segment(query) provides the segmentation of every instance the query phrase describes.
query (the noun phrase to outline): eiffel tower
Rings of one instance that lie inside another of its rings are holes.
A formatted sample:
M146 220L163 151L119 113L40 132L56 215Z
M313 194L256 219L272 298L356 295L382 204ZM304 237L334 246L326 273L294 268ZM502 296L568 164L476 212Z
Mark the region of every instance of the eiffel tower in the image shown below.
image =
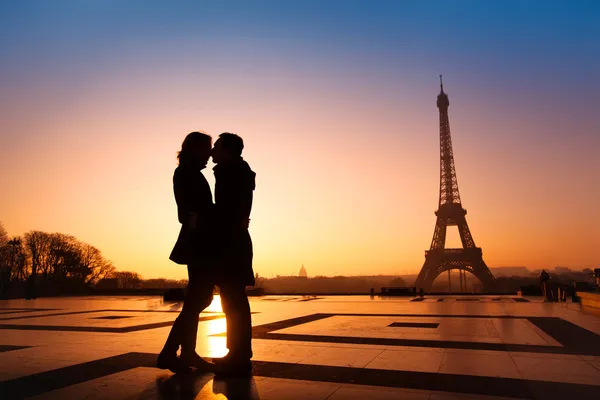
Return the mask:
M458 269L460 273L462 287L463 275L467 271L476 276L483 285L484 290L490 291L495 285L495 278L483 260L481 248L476 247L465 217L467 212L462 206L458 186L454 162L448 114L449 99L443 88L442 76L440 74L440 81L441 91L437 98L440 120L440 182L439 205L438 209L435 213L437 220L430 250L425 252L425 262L414 284L416 288L428 291L437 277L443 272ZM445 248L447 226L457 226L463 248Z

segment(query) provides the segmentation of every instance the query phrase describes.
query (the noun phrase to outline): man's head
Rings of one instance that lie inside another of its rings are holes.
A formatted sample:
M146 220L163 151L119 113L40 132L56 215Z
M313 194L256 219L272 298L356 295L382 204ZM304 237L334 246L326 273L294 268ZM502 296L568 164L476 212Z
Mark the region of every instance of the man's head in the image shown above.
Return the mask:
M187 135L182 144L181 150L177 155L180 165L190 165L202 167L206 166L211 153L212 139L208 134L201 132L192 132Z
M215 143L211 153L214 163L226 163L240 157L244 146L242 138L235 134L226 132L219 135L219 137Z

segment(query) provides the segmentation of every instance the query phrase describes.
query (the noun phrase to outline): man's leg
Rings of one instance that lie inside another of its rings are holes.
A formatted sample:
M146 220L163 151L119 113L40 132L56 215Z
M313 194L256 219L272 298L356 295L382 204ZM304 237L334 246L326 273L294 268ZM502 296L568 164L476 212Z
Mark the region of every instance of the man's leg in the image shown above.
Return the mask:
M226 346L229 351L228 355L231 351L230 343L233 343L232 334L234 330L235 323L235 319L234 315L235 311L231 306L228 297L226 297L227 289L223 289L224 285L219 285L220 293L220 297L222 308L226 318Z
M233 359L241 361L249 361L252 357L252 350L251 345L252 333L251 312L248 299L245 290L245 285L238 283L230 283L221 285L221 299L227 322L227 345L229 349L228 359Z

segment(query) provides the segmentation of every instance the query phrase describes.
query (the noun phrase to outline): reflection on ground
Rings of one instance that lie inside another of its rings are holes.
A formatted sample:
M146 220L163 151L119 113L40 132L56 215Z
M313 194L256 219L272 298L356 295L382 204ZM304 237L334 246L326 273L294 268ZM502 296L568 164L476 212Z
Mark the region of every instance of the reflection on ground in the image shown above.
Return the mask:
M206 336L208 350L204 356L209 357L222 357L226 355L228 351L226 345L226 337L222 336L215 336L222 333L226 333L226 320L224 319L217 319L205 322L205 330L204 332ZM220 295L215 295L212 302L204 312L219 313L223 312Z
M158 391L158 398L165 399L189 400L200 399L212 400L233 399L260 399L254 378L227 379L223 380L215 379L211 376L190 374L185 376L172 375L166 378L161 377L157 378L156 382Z

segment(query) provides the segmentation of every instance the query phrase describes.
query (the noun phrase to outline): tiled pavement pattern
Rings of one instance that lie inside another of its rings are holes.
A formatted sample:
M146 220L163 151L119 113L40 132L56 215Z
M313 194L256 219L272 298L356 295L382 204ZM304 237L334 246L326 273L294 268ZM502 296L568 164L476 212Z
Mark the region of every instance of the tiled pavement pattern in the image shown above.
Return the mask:
M277 296L252 298L254 349L254 376L250 379L219 380L211 374L179 376L152 367L181 304L164 302L157 297L93 297L0 301L0 399L329 399L493 399L510 398L533 399L600 399L600 317L574 304L545 304L534 298L518 301L513 297L483 296L477 299L464 301L459 296L444 298L427 297L421 302L410 298L328 297ZM225 355L225 321L217 298L201 318L197 351L204 356L213 357Z

